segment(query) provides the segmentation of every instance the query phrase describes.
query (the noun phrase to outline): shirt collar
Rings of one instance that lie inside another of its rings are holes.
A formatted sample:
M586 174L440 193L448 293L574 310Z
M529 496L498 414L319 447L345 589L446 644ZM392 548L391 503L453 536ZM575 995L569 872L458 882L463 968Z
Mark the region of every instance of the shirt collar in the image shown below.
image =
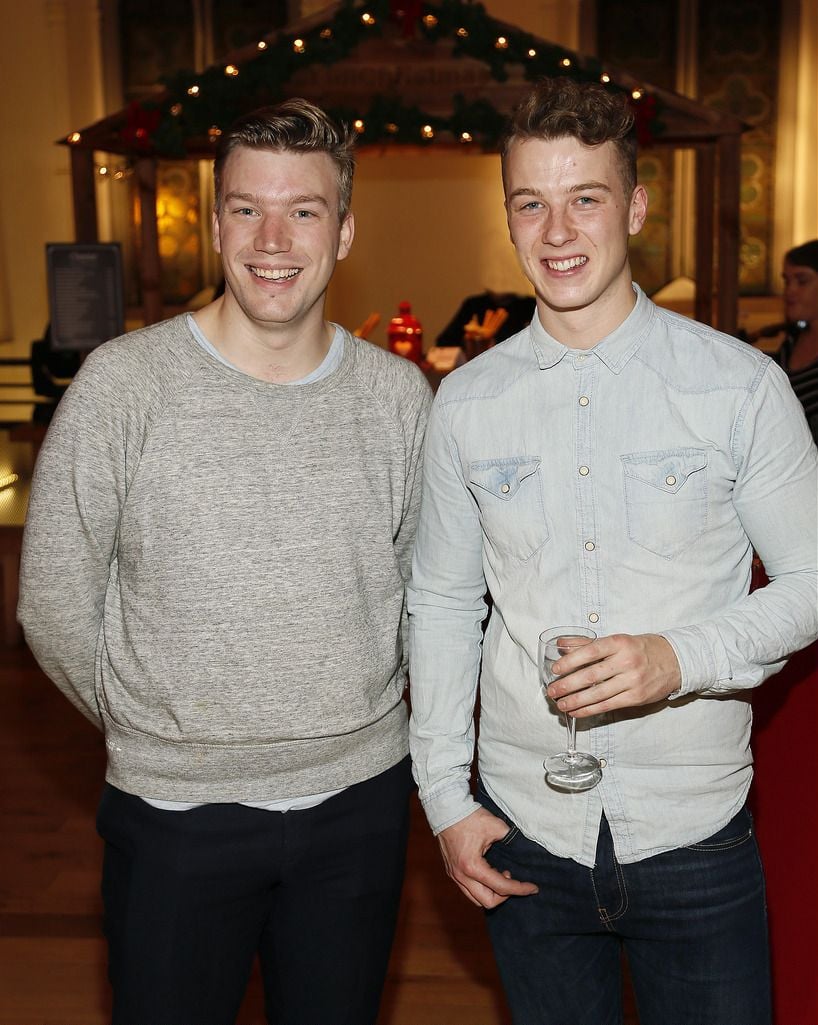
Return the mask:
M588 354L594 354L614 373L619 373L644 342L655 315L655 307L636 283L632 283L636 298L635 305L626 318L617 328L601 340L591 350L583 350ZM566 354L577 351L570 349L558 341L545 330L536 311L530 327L531 341L540 369L549 369L561 361Z

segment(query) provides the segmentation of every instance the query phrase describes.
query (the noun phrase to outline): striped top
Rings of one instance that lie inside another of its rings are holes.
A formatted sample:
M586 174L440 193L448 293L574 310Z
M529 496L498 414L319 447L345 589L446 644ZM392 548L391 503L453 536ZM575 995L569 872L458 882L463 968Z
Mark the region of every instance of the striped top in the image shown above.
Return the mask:
M795 393L804 408L807 419L814 438L818 441L818 360L796 370L790 370L789 364L798 336L797 330L793 329L788 334L774 358L786 372Z

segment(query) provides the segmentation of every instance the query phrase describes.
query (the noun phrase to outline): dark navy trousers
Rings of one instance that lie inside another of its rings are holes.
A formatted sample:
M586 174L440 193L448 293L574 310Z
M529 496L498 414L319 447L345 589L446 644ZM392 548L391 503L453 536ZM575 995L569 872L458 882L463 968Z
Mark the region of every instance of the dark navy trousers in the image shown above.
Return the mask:
M98 811L98 829L105 843L102 887L113 999L113 1025L233 1025L243 998L254 958L258 953L264 982L266 1014L271 1025L375 1025L393 937L405 861L411 777L408 758L381 775L351 787L315 808L281 814L232 804L213 804L183 812L159 810L107 784Z

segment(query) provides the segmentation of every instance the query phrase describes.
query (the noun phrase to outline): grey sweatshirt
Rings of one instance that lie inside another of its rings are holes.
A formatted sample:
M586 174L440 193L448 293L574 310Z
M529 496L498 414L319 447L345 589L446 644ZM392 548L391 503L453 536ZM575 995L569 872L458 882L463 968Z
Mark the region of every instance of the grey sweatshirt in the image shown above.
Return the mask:
M109 782L131 794L174 801L254 801L322 792L369 778L398 762L407 752L404 690L406 679L404 583L408 576L419 501L422 437L431 396L417 367L345 332L342 365L324 379L300 386L268 384L225 366L202 350L181 316L112 341L92 352L61 402L37 462L24 537L18 615L30 647L47 674L106 734Z

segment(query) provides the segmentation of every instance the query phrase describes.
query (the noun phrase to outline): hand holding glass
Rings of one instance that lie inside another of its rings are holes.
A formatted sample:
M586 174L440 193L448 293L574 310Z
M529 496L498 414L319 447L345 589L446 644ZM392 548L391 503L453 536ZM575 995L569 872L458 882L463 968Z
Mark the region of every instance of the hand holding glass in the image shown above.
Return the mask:
M576 718L566 713L568 737L566 753L547 757L544 762L547 782L557 788L572 791L581 791L593 788L603 778L600 762L592 754L576 751ZM558 675L553 672L553 664L571 650L597 639L594 631L580 627L567 626L550 628L539 635L538 659L540 679L547 693L547 686L555 680L563 678L564 674Z

